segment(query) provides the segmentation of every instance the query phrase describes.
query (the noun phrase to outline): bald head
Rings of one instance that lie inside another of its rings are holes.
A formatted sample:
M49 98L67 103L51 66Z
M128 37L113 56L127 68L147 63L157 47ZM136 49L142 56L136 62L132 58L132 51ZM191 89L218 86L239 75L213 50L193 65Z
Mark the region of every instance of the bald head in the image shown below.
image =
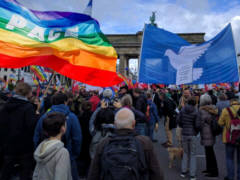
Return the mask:
M115 121L114 123L116 128L119 129L134 129L135 125L135 118L134 114L130 109L126 108L123 108L117 112L115 116Z

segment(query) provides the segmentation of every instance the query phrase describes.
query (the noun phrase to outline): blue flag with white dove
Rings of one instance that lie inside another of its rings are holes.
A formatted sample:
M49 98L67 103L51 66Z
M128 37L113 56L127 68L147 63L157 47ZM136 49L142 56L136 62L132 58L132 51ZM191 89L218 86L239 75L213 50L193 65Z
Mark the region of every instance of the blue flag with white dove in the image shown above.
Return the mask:
M210 40L201 44L191 44L177 35L173 33L155 27L151 25L146 25L144 33L141 53L139 75L139 82L147 83L166 84L204 84L232 82L238 82L238 72L237 59L231 25L229 23L217 36Z

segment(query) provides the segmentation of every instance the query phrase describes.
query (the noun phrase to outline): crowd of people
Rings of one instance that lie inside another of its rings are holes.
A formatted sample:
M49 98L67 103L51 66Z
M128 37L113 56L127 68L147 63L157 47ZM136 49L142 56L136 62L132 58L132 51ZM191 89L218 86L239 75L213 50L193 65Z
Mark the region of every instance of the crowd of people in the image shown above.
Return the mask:
M37 180L77 180L81 178L92 180L121 180L125 178L137 180L160 180L165 178L161 167L166 165L159 162L153 143L158 142L171 153L176 152L170 150L174 148L182 152L182 160L180 176L184 178L188 177L192 180L197 179L196 174L197 167L196 152L197 137L200 133L201 145L205 148L206 162L206 169L202 172L208 177L218 177L219 173L217 160L214 149L216 141L216 136L222 135L223 141L226 146L226 164L227 174L224 180L234 180L236 164L237 172L236 177L240 180L240 106L238 94L234 89L229 90L221 89L208 91L190 88L175 90L159 87L143 90L137 88L129 90L127 86L122 86L116 95L110 88L105 89L100 95L98 91L87 91L83 88L79 92L57 91L49 88L46 93L40 93L40 99L30 85L20 81L12 92L2 90L0 93L0 180L9 180L15 176L19 176L20 180L26 180L30 179ZM173 130L176 130L177 146L173 142ZM154 135L159 128L161 140ZM235 151L237 152L237 164L234 163Z

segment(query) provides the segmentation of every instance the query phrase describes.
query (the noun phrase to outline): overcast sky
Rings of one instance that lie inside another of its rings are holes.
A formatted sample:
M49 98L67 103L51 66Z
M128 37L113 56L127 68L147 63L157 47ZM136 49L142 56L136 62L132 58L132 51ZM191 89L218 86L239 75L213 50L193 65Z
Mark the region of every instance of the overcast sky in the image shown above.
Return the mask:
M135 33L143 29L144 23L148 23L152 11L156 11L157 15L157 20L158 26L172 32L180 33L202 32L206 33L206 40L213 37L224 28L224 26L230 22L232 22L235 40L238 52L240 52L240 0L93 0L93 17L99 21L103 32L108 34L111 33ZM82 12L85 8L88 0L20 0L18 1L30 8L38 10L52 10Z

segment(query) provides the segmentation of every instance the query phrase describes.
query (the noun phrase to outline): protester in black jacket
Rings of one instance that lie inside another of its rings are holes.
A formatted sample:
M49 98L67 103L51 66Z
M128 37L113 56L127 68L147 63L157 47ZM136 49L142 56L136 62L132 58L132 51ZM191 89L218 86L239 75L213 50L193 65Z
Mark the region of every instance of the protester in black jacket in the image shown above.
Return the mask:
M209 90L208 93L210 96L212 100L212 104L215 105L217 104L217 97L214 95L213 90Z
M3 138L6 134L4 132L5 125L4 121L0 121L0 169L2 168L3 162ZM0 113L1 115L1 111L4 110L4 107L8 99L7 93L1 92L0 93Z
M34 109L32 104L27 100L31 95L32 91L31 86L23 82L19 82L15 89L16 95L15 95L9 99L0 115L1 119L1 122L5 121L5 125L0 131L4 130L5 135L3 138L4 148L4 162L3 167L2 174L0 178L2 180L9 180L14 166L16 163L20 164L20 180L25 180L30 179L33 166L32 164L33 160L33 135L36 122L36 118Z
M161 101L159 97L158 92L154 92L153 97L153 102L156 104L158 112L158 116L161 118L163 113L162 110L161 105Z
M140 111L144 114L146 114L147 110L147 101L146 97L142 94L141 95L141 90L137 88L133 90L133 102L134 100L133 104L134 108Z
M197 113L197 108L195 107L196 103L195 97L191 97L181 111L178 117L178 119L177 121L179 125L183 130L182 131L182 135L185 136L196 136L198 132L196 128L197 122L196 123Z
M168 147L173 145L173 137L172 132L171 130L177 127L176 119L176 115L177 115L175 111L176 107L176 105L174 101L170 98L165 95L164 93L160 93L159 95L161 102L161 110L162 108L163 115L165 119L165 129L167 137L167 142L166 142L162 144L164 147Z
M196 127L198 127L197 118L197 113L196 102L195 97L191 97L187 102L187 103L183 108L180 113L178 117L179 126L182 128L182 145L184 153L183 154L182 165L181 170L182 168L182 172L181 177L185 178L188 170L190 171L191 180L192 179L196 178L196 146L197 140L196 136L198 132L197 131ZM187 164L190 162L190 165Z
M79 167L78 165L79 173L80 177L86 177L90 164L91 160L89 152L91 140L92 140L92 137L89 131L89 122L92 115L91 107L92 108L91 102L87 101L84 101L81 107L82 111L78 116L79 121L82 129L83 140L82 143L82 147L79 158L78 157Z
M147 119L145 115L146 114L144 114L140 111L136 109L132 106L132 97L130 95L126 94L126 95L122 97L121 102L122 107L125 107L131 109L135 116L136 122L135 130L137 134L141 135L145 135L147 134L146 131L147 130L146 127Z

